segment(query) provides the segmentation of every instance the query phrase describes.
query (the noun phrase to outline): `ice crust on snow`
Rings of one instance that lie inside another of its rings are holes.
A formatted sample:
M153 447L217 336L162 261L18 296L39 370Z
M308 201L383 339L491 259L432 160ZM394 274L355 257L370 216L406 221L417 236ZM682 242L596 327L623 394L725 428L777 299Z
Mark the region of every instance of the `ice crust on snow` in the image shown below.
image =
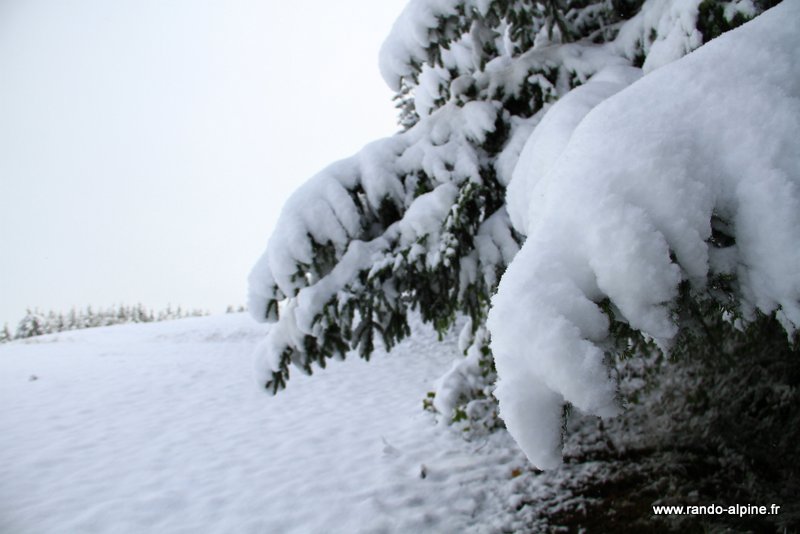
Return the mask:
M501 280L488 321L499 379L495 393L508 428L534 465L547 469L560 463L560 419L564 401L585 412L607 417L616 413L615 385L604 367L602 342L608 334L608 320L596 303L607 297L628 323L667 346L676 332L670 306L683 279L702 289L709 275L727 271L737 276L745 318L755 310L774 313L790 333L800 325L800 161L796 145L800 136L800 38L792 21L800 21L800 1L788 0L743 26L718 38L682 59L655 69L669 54L654 56L651 72L616 94L623 82L596 78L563 99L546 114L526 145L508 189L511 220L528 238ZM736 244L720 251L709 249L712 216L722 219L735 234ZM667 33L663 47L673 42Z

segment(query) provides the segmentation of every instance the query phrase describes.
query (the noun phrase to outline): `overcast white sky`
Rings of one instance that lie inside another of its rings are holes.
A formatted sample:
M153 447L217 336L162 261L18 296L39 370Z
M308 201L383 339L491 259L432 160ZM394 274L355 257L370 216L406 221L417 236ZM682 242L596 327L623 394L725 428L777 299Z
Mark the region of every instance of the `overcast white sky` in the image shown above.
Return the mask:
M239 0L0 0L0 319L13 329L27 307L68 311L70 307L141 303L158 309L169 303L221 312L227 304L244 304L247 274L265 245L282 203L291 190L328 164L353 153L369 141L394 133L396 112L377 68L378 48L407 0L313 0L298 2Z

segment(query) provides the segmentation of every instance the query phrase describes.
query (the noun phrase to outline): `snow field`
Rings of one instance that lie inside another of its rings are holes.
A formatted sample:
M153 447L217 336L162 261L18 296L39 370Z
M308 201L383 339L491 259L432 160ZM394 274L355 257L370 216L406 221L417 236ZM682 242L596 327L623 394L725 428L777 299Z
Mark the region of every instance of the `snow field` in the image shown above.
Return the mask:
M525 461L506 434L495 435L489 442L469 443L448 429L437 427L431 415L421 410L421 400L437 378L451 365L455 341L442 345L429 333L415 336L388 355L378 352L369 364L353 356L311 376L294 375L288 389L271 398L254 381L252 352L266 330L244 315L226 315L143 325L126 325L56 334L1 346L0 357L0 532L19 534L60 533L203 533L424 532L492 532L506 520L512 469L524 467Z

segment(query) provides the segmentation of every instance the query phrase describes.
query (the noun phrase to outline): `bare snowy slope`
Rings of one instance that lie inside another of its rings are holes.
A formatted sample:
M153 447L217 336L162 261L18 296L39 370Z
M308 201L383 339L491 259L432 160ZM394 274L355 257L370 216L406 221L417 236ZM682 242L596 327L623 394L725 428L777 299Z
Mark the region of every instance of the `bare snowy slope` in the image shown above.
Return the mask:
M0 345L0 532L19 534L48 533L253 532L491 532L508 521L509 497L525 460L503 432L488 441L466 442L448 429L436 427L431 415L421 410L421 401L435 379L450 365L455 351L453 344L439 344L431 333L417 335L388 355L378 353L370 364L353 357L311 377L296 376L287 390L271 398L254 381L252 350L265 331L242 314L141 325L129 325L63 333Z

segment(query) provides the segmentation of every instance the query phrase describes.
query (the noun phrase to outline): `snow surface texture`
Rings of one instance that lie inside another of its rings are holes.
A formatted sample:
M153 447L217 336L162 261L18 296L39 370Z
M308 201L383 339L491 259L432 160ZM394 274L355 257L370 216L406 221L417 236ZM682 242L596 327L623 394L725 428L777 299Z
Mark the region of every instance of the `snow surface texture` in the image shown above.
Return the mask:
M456 350L453 338L439 344L427 329L398 346L390 355L377 353L369 364L354 356L311 378L299 375L280 396L270 397L253 380L251 350L263 338L265 327L240 314L139 325L124 325L43 336L0 345L0 532L17 534L64 533L224 533L499 532L515 513L510 502L521 478L512 479L512 471L525 472L525 459L505 432L471 443L435 425L433 416L421 409L421 401L434 379L447 369Z
M523 199L510 198L512 221L528 238L501 280L488 322L499 379L496 394L506 426L535 465L546 469L560 464L560 428L562 404L568 401L582 411L603 416L616 414L614 381L607 375L602 344L608 333L608 320L596 303L608 297L620 316L667 348L676 331L670 307L682 280L689 280L695 288L702 288L710 274L735 274L740 289L742 313L746 319L756 310L775 314L789 333L800 326L800 223L800 66L799 1L788 0L740 28L729 32L682 59L655 70L586 113L586 109L602 99L604 90L599 81L578 89L551 109L538 126L550 135L535 131L523 150L508 191ZM735 235L736 245L716 250L709 247L714 215Z

